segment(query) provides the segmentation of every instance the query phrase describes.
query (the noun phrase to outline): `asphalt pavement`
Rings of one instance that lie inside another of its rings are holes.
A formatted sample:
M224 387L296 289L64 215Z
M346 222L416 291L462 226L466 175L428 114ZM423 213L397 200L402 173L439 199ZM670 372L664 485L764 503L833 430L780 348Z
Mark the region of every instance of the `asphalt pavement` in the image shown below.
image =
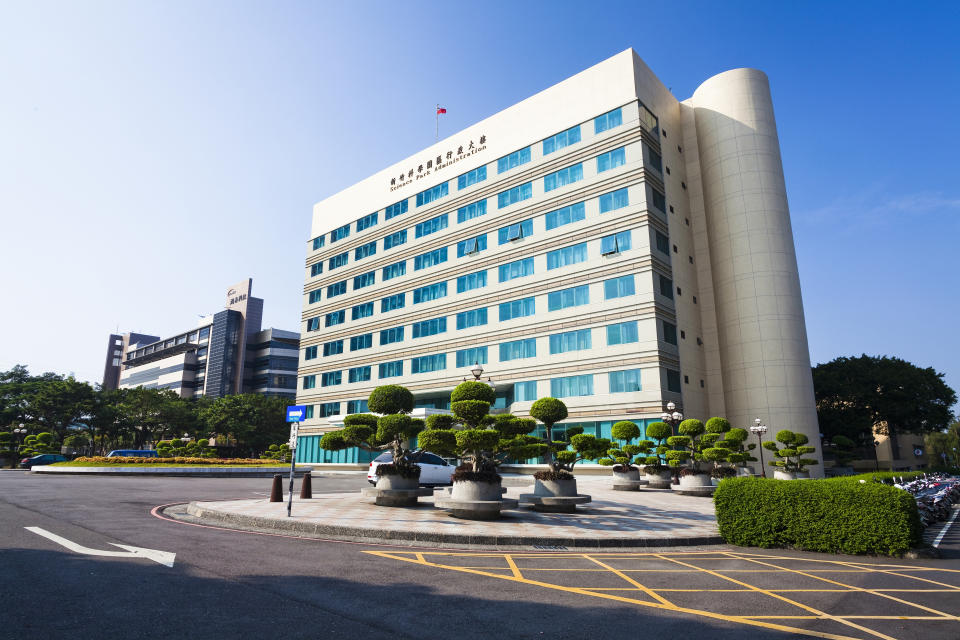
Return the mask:
M223 530L163 520L154 513L157 506L190 501L261 498L269 494L270 479L53 477L0 471L0 638L51 637L88 638L448 638L577 638L622 637L790 638L797 637L868 638L959 638L960 632L960 554L955 537L945 536L949 558L913 560L844 557L728 547L659 549L654 553L473 553L322 541ZM352 491L366 485L363 476L316 476L313 493ZM174 553L173 567L114 544ZM110 550L111 556L89 555Z

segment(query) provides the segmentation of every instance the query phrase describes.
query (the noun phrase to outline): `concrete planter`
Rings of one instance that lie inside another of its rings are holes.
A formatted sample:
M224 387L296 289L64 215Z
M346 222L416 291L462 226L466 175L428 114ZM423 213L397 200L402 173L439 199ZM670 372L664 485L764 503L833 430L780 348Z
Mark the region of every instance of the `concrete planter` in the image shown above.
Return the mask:
M757 474L752 466L742 466L737 468L737 477L749 477Z
M796 477L799 479L808 479L812 476L810 476L810 472L807 470L802 470L804 471L800 471L796 472Z
M535 479L534 490L534 495L538 496L559 497L572 497L577 495L577 491L576 478L555 481Z
M500 483L493 483L478 481L459 481L453 483L450 495L451 499L465 501L499 501L503 494Z
M668 470L652 473L648 471L645 472L645 477L648 482L648 486L651 488L666 489L670 488L672 480L672 472Z
M774 473L774 478L780 480L793 480L797 479L797 475L793 472L789 472L780 470L776 470Z
M378 476L376 488L383 490L416 490L419 486L419 478L405 478L399 475L391 475Z
M434 504L439 508L448 510L453 517L472 520L491 520L499 518L501 510L517 508L518 504L517 499L503 498L503 490L500 482L493 483L478 481L455 481L447 496L442 492L435 495Z
M637 467L632 467L627 471L618 471L614 470L613 473L614 483L623 482L625 483L630 482L636 482L640 480L640 471Z
M686 490L694 487L713 486L710 475L705 473L698 473L693 475L681 475L679 485L680 490Z

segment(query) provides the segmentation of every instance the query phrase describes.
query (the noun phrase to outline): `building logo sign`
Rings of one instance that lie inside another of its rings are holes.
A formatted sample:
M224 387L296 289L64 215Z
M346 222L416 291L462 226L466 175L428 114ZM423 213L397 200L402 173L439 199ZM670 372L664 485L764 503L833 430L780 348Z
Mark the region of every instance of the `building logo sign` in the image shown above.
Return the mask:
M233 297L229 299L229 305L233 305L239 302L241 302L247 299L247 294L241 294L241 295ZM235 294L235 291L231 290L231 292L229 295Z
M486 135L481 135L478 141L470 140L468 144L458 146L456 150L449 150L444 153L428 159L414 168L410 168L406 173L402 173L397 177L391 178L390 185L391 192L409 185L415 181L429 176L433 173L474 155L486 149Z

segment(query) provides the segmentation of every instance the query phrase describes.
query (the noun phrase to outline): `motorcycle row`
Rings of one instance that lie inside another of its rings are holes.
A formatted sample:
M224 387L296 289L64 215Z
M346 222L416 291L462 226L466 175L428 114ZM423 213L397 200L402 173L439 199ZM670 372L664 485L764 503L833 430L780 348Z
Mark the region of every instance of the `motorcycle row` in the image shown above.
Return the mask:
M946 520L950 515L952 505L960 499L960 477L950 475L942 473L931 473L907 482L901 477L898 483L895 479L894 486L910 493L916 500L922 524L926 527L936 522Z

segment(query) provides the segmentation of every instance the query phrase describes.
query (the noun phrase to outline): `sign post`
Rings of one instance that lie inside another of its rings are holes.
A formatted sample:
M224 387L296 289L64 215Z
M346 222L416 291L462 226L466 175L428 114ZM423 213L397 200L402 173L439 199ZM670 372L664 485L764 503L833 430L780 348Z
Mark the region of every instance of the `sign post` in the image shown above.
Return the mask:
M295 459L298 431L299 424L306 412L306 406L302 405L287 406L286 421L291 424L289 444L291 455L291 461L289 483L289 493L287 509L288 517L291 517L292 507L292 499L294 488L295 464Z

